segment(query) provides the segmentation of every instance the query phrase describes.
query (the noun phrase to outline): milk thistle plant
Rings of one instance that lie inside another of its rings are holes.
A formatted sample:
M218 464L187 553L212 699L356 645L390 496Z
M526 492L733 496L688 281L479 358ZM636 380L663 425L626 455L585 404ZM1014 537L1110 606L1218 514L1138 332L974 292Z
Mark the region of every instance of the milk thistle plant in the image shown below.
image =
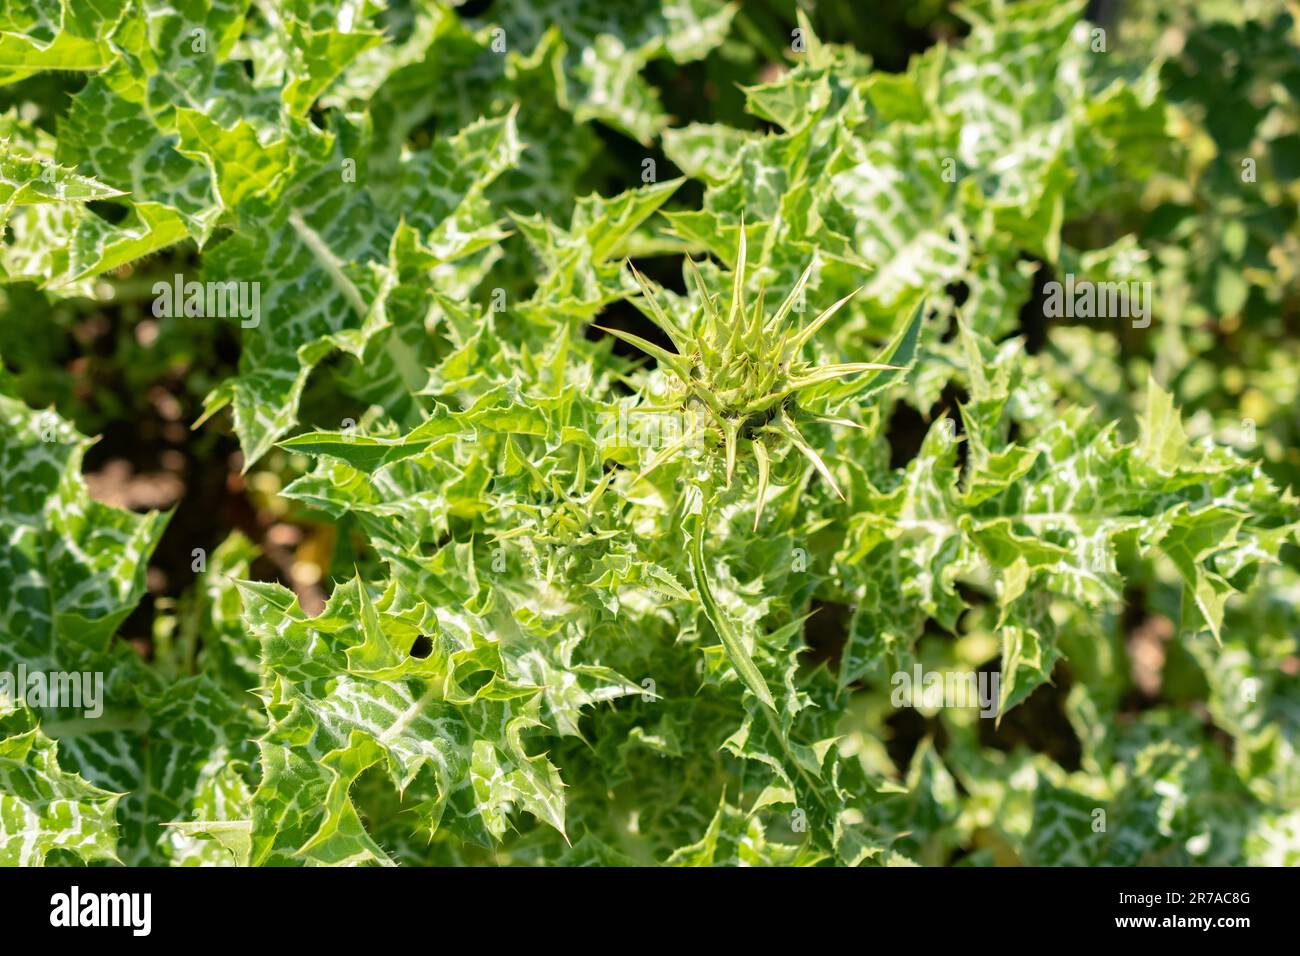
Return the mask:
M0 677L0 865L489 866L1295 865L1300 862L1300 509L1297 195L1296 29L1287 12L1260 2L1123 11L1121 25L1087 21L1083 2L990 0L863 19L855 4L648 0L638 3L246 0L41 0L0 10ZM1141 290L1075 310L1051 307L1055 289Z
M765 313L763 288L752 305L745 302L747 243L742 216L739 231L739 252L725 313L710 293L693 259L685 260L702 307L686 327L679 327L658 303L656 291L641 273L630 267L656 326L669 337L677 351L670 352L637 335L617 329L602 329L644 351L672 374L672 408L706 412L708 423L706 434L714 446L721 445L726 485L731 485L738 459L753 461L757 475L753 528L757 531L769 485L772 455L792 446L802 453L840 499L844 497L823 459L802 436L796 422L805 415L816 422L857 427L849 420L802 411L798 400L813 404L817 387L857 375L857 387L836 395L842 401L871 383L860 373L899 369L893 365L863 362L815 365L802 359L803 347L856 293L844 296L801 327L793 321L815 264L810 263L770 317ZM699 504L691 539L691 559L697 593L732 662L748 688L768 709L776 709L772 696L731 621L716 603L705 572L704 540L716 469L706 462L696 483ZM660 451L639 477L681 454L692 436L687 435Z
M844 497L823 460L801 435L796 421L801 417L800 398L808 404L817 402L817 387L856 375L858 387L836 393L841 402L871 383L859 373L898 369L890 364L860 362L817 365L804 361L803 347L856 293L849 293L801 327L792 321L815 265L810 263L771 316L765 314L763 288L752 305L745 302L746 240L742 216L739 232L739 250L729 302L724 313L708 290L693 259L686 260L702 309L686 328L679 327L658 303L655 291L642 274L631 268L655 325L670 338L677 352L670 352L637 335L617 329L603 330L641 349L674 375L675 406L692 411L701 409L707 414L709 434L723 449L726 483L730 486L742 448L757 468L757 484L754 526L757 530L769 481L772 447L793 446L805 457L840 498ZM680 454L689 440L685 436L656 455L647 472ZM810 419L830 424L854 426L851 420L809 413Z

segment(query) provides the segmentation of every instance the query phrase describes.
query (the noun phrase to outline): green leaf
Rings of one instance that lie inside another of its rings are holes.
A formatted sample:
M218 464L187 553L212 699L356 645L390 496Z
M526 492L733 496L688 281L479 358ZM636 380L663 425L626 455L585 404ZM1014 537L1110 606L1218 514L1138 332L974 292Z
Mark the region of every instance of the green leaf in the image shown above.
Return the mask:
M724 610L718 605L708 581L703 546L703 539L706 522L703 514L695 517L695 526L691 538L691 567L696 590L705 613L720 638L731 662L744 684L761 703L772 710L776 710L776 704L761 673L755 664L749 650Z
M42 733L32 712L0 697L0 829L0 863L6 866L43 866L51 852L71 854L84 863L116 860L117 827L114 815L120 795L94 787L77 774L65 771L59 764L57 743Z

